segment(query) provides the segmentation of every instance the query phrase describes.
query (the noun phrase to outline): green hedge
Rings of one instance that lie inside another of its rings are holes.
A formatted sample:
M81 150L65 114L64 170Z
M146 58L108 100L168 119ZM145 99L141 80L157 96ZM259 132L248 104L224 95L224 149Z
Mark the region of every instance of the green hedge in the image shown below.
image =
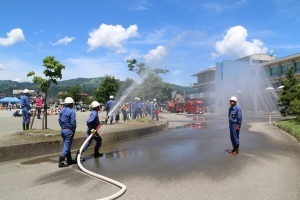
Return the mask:
M295 137L298 141L299 143L300 141L300 122L294 119L287 119L289 120L284 120L275 122L275 125L279 128L287 132Z

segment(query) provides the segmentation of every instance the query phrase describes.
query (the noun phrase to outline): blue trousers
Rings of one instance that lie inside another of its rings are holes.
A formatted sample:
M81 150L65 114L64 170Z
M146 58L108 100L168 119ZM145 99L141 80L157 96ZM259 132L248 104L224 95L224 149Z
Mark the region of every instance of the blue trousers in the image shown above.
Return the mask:
M61 155L62 156L64 157L65 156L69 153L70 153L71 149L71 147L74 135L72 131L73 130L66 129L62 129L61 132L61 136L63 139L63 147Z
M101 147L102 143L102 139L101 136L97 133L96 132L95 136L94 136L88 141L83 150L84 151L86 151L91 144L94 139L96 142L95 146L100 147ZM89 137L91 133L91 131L92 129L88 129L87 132L87 137Z
M29 120L28 109L26 108L22 108L22 114L23 118L22 123L24 123L29 124Z
M153 110L152 113L152 121L155 117L156 115L156 120L159 120L157 110Z
M239 140L239 136L240 130L237 130L237 126L240 124L236 123L229 123L230 135L232 145L235 146L240 144Z

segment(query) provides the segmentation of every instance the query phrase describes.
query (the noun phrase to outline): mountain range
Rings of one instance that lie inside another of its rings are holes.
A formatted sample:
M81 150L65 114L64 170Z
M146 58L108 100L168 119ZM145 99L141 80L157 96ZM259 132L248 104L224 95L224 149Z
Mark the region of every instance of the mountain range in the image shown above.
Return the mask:
M48 93L49 97L56 96L58 92L64 91L68 89L68 88L76 85L80 85L82 88L83 92L89 94L87 95L92 95L94 90L98 88L101 82L104 78L105 77L100 77L96 78L79 78L60 81L59 80L57 85L53 84L52 83L49 89ZM29 82L20 82L8 80L0 80L0 93L5 94L8 96L11 94L14 89L22 90L26 88L32 90L40 90L39 84L37 84ZM182 94L184 90L186 90L186 94L195 93L195 89L190 87L183 86L172 84L171 85L173 86L173 90L178 92Z

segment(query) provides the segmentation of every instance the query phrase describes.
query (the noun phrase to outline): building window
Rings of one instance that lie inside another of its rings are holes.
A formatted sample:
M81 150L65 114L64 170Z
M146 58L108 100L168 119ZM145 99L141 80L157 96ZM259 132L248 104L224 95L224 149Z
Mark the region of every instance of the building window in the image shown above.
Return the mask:
M300 71L300 62L296 62L295 65L297 73L298 72Z
M275 67L271 68L271 76L275 76L279 74L279 67Z
M270 69L268 68L266 69L265 70L265 75L268 77L270 77Z
M282 73L285 74L286 72L287 70L288 72L288 68L289 69L293 66L290 64L286 64L288 65L283 65L282 68Z

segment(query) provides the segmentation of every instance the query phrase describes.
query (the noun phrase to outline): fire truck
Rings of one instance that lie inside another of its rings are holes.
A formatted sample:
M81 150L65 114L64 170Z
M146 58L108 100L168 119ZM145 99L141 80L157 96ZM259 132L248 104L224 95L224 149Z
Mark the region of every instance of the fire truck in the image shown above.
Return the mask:
M171 101L169 102L168 103L167 109L169 112L173 112L177 113L182 112L183 114L184 110L184 103L179 101Z
M175 103L173 101L169 101L171 102L168 102L167 106L167 110L170 112L175 112Z
M184 111L184 106L185 106L183 102L176 102L174 105L174 112L177 113L181 112L182 114Z
M189 115L190 113L195 114L204 114L205 110L205 107L203 101L195 100L189 100L189 101L185 103L185 108L184 106L185 112L187 112Z

